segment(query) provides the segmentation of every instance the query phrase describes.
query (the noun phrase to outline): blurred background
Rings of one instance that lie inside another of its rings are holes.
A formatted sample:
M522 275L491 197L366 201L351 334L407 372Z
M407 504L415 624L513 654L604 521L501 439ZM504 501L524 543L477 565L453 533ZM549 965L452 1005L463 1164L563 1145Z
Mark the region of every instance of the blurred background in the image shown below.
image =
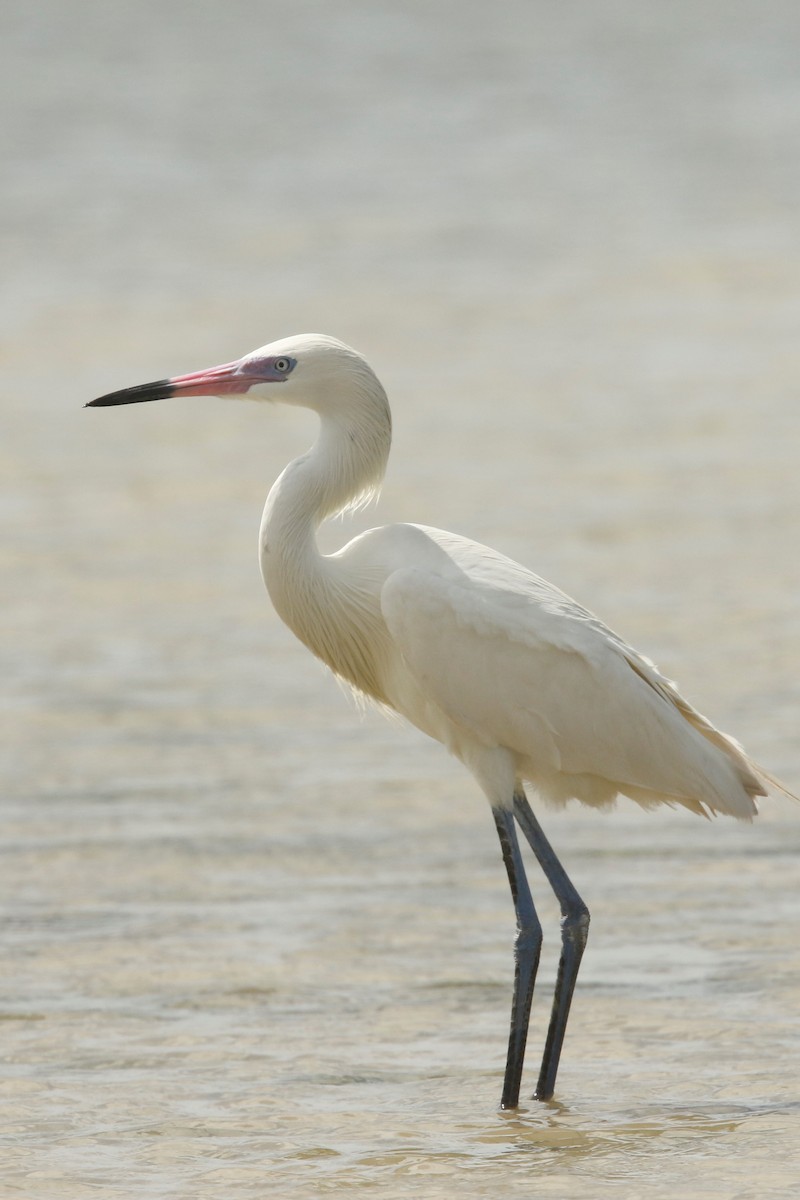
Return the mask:
M314 434L309 415L209 398L83 413L81 405L101 392L222 362L288 333L326 331L358 347L381 375L393 404L396 442L379 512L324 531L326 547L375 522L416 519L486 540L569 590L678 679L689 698L797 791L800 785L798 478L800 13L789 0L534 2L200 0L7 3L0 13L2 183L2 672L7 708L3 762L6 1058L4 1177L24 1196L119 1194L241 1195L277 1179L292 1196L376 1185L404 1195L423 1174L429 1196L492 1187L523 1195L534 1163L548 1195L574 1195L588 1171L592 1195L675 1195L691 1177L722 1198L757 1166L769 1196L787 1194L797 1048L798 811L772 800L753 829L671 813L545 813L547 829L596 918L562 1073L560 1098L579 1107L497 1117L510 994L512 915L489 813L464 771L416 733L359 715L271 612L257 572L256 533L267 486ZM533 1079L549 1002L557 913L535 880L550 935L530 1049Z

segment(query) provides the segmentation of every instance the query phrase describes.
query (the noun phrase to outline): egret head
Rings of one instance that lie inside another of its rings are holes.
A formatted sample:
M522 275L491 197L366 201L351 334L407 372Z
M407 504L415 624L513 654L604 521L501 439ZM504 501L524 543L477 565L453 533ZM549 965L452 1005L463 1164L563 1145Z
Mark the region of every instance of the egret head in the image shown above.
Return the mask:
M173 377L112 392L90 402L87 406L99 407L151 401L176 396L235 396L258 400L274 400L310 408L321 413L334 414L372 400L382 408L387 405L383 388L371 368L358 353L335 338L318 334L302 334L282 339L264 346L233 362L185 375Z

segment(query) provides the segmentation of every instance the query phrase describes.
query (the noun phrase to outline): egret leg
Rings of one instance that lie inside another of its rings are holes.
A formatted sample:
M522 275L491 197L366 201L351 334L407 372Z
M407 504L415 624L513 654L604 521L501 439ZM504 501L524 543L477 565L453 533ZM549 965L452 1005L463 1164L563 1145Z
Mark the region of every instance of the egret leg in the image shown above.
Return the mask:
M570 880L542 830L522 790L518 789L514 796L514 813L559 903L562 915L561 924L562 945L552 1012L538 1081L534 1098L545 1101L552 1097L577 975L588 935L590 916L588 909Z
M494 806L493 813L509 881L516 916L517 930L514 947L515 973L508 1052L501 1103L501 1109L512 1109L518 1106L519 1095L532 999L542 942L542 930L532 899L523 864L512 811Z

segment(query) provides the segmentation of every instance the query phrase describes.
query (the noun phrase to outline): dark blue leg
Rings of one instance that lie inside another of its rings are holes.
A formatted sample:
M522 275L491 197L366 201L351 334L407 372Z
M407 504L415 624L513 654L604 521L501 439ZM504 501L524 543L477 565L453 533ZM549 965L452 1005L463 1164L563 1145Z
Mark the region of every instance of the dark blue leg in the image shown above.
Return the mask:
M518 789L514 797L514 813L559 903L562 915L561 926L562 946L553 1006L535 1098L547 1101L552 1097L578 970L587 940L590 916L587 908L565 872L543 832L522 790Z
M542 941L542 929L534 907L523 864L512 811L497 807L492 810L508 875L517 921L517 930L514 949L515 973L509 1044L501 1104L502 1109L512 1109L518 1106L519 1095L532 998Z

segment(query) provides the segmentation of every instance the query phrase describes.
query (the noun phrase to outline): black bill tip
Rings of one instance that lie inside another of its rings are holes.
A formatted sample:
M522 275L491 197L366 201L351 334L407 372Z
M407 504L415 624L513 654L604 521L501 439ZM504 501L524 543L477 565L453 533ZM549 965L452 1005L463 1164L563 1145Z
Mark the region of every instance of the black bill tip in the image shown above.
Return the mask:
M104 395L87 403L83 407L98 407L113 406L159 400L173 396L175 389L169 378L127 388Z

